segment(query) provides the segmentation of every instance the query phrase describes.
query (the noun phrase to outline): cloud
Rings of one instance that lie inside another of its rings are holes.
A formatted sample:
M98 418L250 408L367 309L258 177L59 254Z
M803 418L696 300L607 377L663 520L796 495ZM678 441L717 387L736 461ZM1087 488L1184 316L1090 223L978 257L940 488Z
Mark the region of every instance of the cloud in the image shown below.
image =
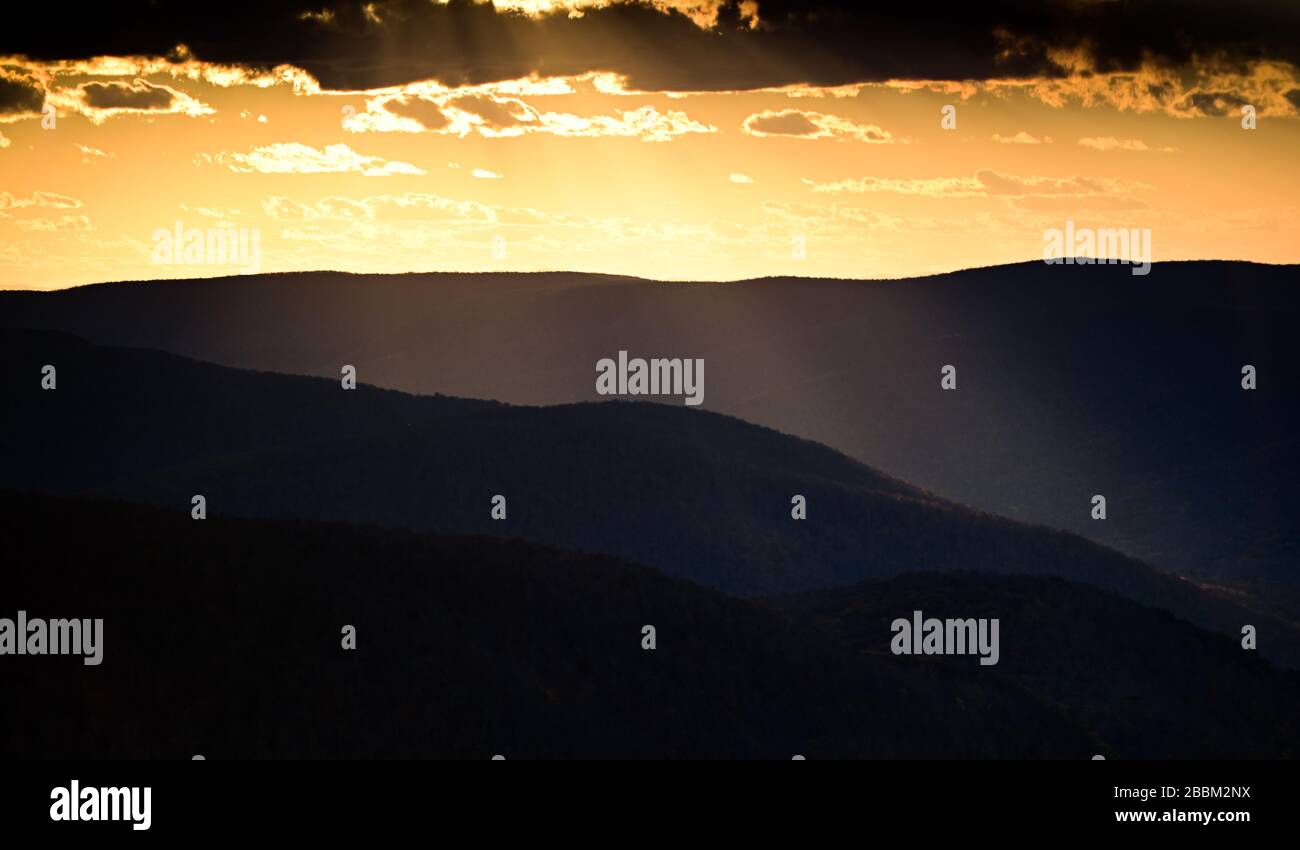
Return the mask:
M1090 199L1107 207L1128 208L1147 206L1131 194L1148 186L1123 179L1074 176L1061 178L1041 176L1016 176L983 168L970 177L952 177L905 179L870 177L847 179L814 185L812 191L816 193L886 193L927 197L968 198L982 197L1003 199L1024 208L1071 208L1069 200Z
M152 84L140 79L129 81L86 82L73 87L51 89L46 100L58 108L83 115L96 125L111 117L127 114L178 114L190 117L198 117L214 114L216 110L186 93L168 86Z
M93 230L88 217L80 214L64 214L55 219L40 218L15 221L16 226L24 230L39 232L87 232Z
M742 123L742 131L750 136L761 137L782 136L809 139L833 138L850 139L872 143L891 143L895 139L890 133L875 125L864 125L836 116L818 112L790 109L777 111L771 110L749 115Z
M394 96L378 97L367 102L367 112L345 120L345 129L354 132L432 132L464 137L472 133L489 137L519 136L529 132L548 132L553 129L538 111L518 98L503 96L481 90L470 93L444 92L412 93L408 92Z
M477 123L493 130L498 130L538 122L537 112L521 100L510 98L499 98L484 94L472 94L454 98L447 103L450 108L464 112L478 119Z
M655 107L647 105L635 110L621 111L615 116L600 115L587 117L558 113L542 113L541 119L551 133L558 136L573 137L613 137L636 138L648 142L665 142L684 135L717 133L719 128L690 119L685 113L677 110L658 111Z
M172 106L175 95L172 90L164 86L152 85L139 78L130 83L120 82L97 82L85 83L80 87L85 104L94 109L126 109L142 111L166 111Z
M29 50L17 51L5 58L0 50L0 67L7 66L11 71L29 74L43 81L47 88L50 80L92 77L140 79L161 76L204 83L218 87L249 86L264 88L280 84L291 85L297 92L319 92L319 83L302 69L283 64L270 68L261 65L216 63L197 60L182 44L167 51L150 55L128 55L132 52L107 55L102 51L84 53L78 58L50 54L38 56Z
M757 2L730 3L725 0L645 0L644 5L665 14L679 13L692 21L696 26L706 29L716 26L724 9L736 5L741 23L752 28L759 26ZM538 18L557 13L581 14L589 10L608 8L614 4L616 0L489 0L496 9L516 11Z
M1078 140L1078 145L1100 151L1113 151L1158 152L1176 152L1177 148L1169 147L1158 147L1152 148L1140 139L1121 139L1111 136L1106 137L1085 137Z
M5 67L0 64L0 121L11 121L30 116L40 114L45 98L45 90L43 84L33 75L25 73L19 67Z
M957 177L902 179L874 177L846 179L814 184L812 191L818 193L889 193L905 195L963 197L977 196L987 194L981 182L976 177Z
M6 148L11 145L11 141L2 133L0 133L0 149Z
M443 110L442 104L437 101L421 97L405 98L400 97L378 103L379 111L410 119L418 125L415 131L423 130L438 132L450 127L451 119ZM387 128L375 125L363 129L383 130L388 129L404 129L395 125ZM361 131L362 127L358 125L346 128L353 131Z
M800 233L815 232L822 236L850 240L860 237L864 224L874 232L885 230L896 232L924 232L931 233L942 230L955 231L979 226L971 218L953 219L938 219L928 216L902 216L876 210L840 204L813 204L798 202L765 201L762 205L763 215L773 223Z
M1179 118L1220 117L1240 113L1242 105L1251 104L1260 116L1293 117L1300 113L1300 67L1290 63L1261 60L1229 65L1220 58L1198 58L1178 68L1146 62L1129 71L1100 71L1087 57L1058 57L1062 63L1057 73L1039 76L960 81L932 80L893 80L881 85L903 92L929 91L967 99L983 94L1003 97L1016 92L1058 109L1074 104L1086 107L1107 106L1122 112L1160 113Z
M1004 136L999 134L995 134L990 138L994 141L1003 144L1028 144L1035 145L1051 142L1051 137L1045 136L1040 139L1022 130L1011 136Z
M1191 108L1205 115L1216 117L1222 117L1232 113L1239 113L1241 108L1249 103L1249 98L1239 93L1231 91L1197 91L1189 94L1186 99Z
M660 111L649 105L633 110L618 111L612 115L581 116L569 113L542 111L516 97L480 90L471 93L447 92L423 94L408 92L371 98L365 112L345 118L344 128L350 132L387 132L434 133L464 137L473 134L489 138L514 137L537 133L565 137L606 137L635 138L650 142L668 141L684 135L716 133L717 127L696 121L680 110Z
M1062 178L1036 176L1024 177L1002 173L986 169L976 172L975 179L988 195L1007 195L1068 196L1106 194L1125 191L1136 188L1136 184L1120 179L1073 176Z
M199 206L193 206L186 204L179 204L182 211L195 213L206 218L216 219L220 222L227 222L235 218L243 217L243 213L239 209Z
M424 175L425 171L409 163L359 154L343 143L328 145L323 150L295 142L283 142L254 148L248 153L224 153L203 157L227 167L232 171L244 173L304 174L317 173L356 173L371 177L399 174Z
M25 198L16 198L8 192L0 192L0 214L7 210L30 208L46 208L63 210L81 208L83 204L80 200L67 196L45 191L37 191Z
M497 179L502 179L502 175L482 168L476 168L471 171L471 176L475 178L496 180Z
M365 203L338 197L329 197L310 205L301 203L282 196L272 196L263 201L263 211L274 220L285 222L320 221L350 221L374 217L373 211Z
M203 73L262 78L287 65L302 68L328 89L371 90L430 79L455 86L547 75L570 76L598 70L620 74L642 91L716 91L797 85L828 87L893 80L1049 79L1081 75L1085 63L1096 74L1132 73L1145 63L1179 71L1209 56L1238 72L1256 60L1300 65L1300 5L1274 0L1186 0L1171 25L1168 3L1156 0L971 3L967 0L932 0L928 3L870 4L849 0L501 0L495 2L388 0L291 0L286 4L231 0L217 16L202 4L159 4L150 0L124 0L77 9L77 26L7 27L0 31L0 55L24 53L34 59L86 63L101 55L160 57L181 65L196 59L212 70Z
M97 164L97 160L104 159L115 159L117 154L111 154L96 148L77 143L73 145L81 152L83 164Z
M271 196L263 202L263 210L274 220L290 223L350 223L380 221L438 222L480 225L499 224L503 210L472 201L461 201L424 193L407 192L400 195L385 194L356 199L332 196L313 203L302 203L283 196Z
M821 0L495 0L371 0L291 0L291 8L272 11L237 0L221 18L243 22L237 37L199 12L178 7L162 13L146 0L124 0L112 16L96 6L82 16L98 21L95 38L73 38L70 30L0 32L0 67L24 76L28 109L7 115L0 94L0 122L31 116L32 92L59 91L53 83L66 76L150 77L162 74L219 85L289 85L302 94L361 92L391 100L391 112L376 107L346 123L353 132L392 131L496 135L551 132L563 135L633 135L612 116L585 119L565 114L492 120L467 101L465 112L449 107L447 98L495 86L497 94L561 93L581 80L605 93L768 91L795 97L852 97L868 86L942 92L960 97L1017 92L1056 107L1076 103L1185 117L1225 117L1250 103L1261 117L1300 116L1300 41L1283 36L1300 26L1300 5L1248 0L1229 8L1211 0L1191 0L1182 6L1176 38L1165 24L1161 0L1063 0L1058 4L1019 2L974 5L951 0L898 8ZM141 6L128 40L116 22ZM676 135L658 133L641 137L658 142ZM184 113L210 114L195 102ZM715 131L703 124L689 131Z
M754 180L750 177L742 173L730 173L729 178L730 182L738 184L753 184Z

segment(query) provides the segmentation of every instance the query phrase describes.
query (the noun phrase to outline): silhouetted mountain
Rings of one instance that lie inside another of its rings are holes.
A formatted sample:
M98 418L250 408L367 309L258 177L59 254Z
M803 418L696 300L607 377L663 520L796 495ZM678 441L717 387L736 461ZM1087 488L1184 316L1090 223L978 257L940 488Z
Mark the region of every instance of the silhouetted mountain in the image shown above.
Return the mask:
M164 505L187 516L194 493L206 497L209 515L338 520L436 532L509 536L623 557L736 594L807 590L925 569L1057 575L1093 584L1229 634L1237 634L1244 622L1259 626L1261 652L1289 664L1300 663L1297 626L1073 536L1013 523L940 501L823 447L723 416L684 407L620 403L528 408L361 388L345 392L336 381L233 370L156 352L104 348L52 333L2 332L0 390L12 403L0 410L0 426L13 450L0 469L0 486L121 497ZM57 365L58 390L40 390L41 365ZM497 493L507 497L507 519L491 520L491 498ZM791 519L791 496L807 496L808 519Z
M102 664L85 667L79 657L4 656L3 753L6 758L111 758L410 757L767 758L1006 757L1087 759L1099 744L1077 724L1008 681L976 671L948 671L892 659L861 659L816 630L792 629L777 611L610 558L484 538L443 538L352 526L211 519L197 523L173 511L0 492L7 531L0 594L6 618L103 618ZM656 649L641 649L645 624L656 627ZM343 626L356 629L356 650L342 649Z
M1300 576L1299 506L1292 483L1300 474L1300 333L1300 269L1238 263L1158 263L1148 277L1132 277L1127 266L1016 265L911 280L879 282L777 279L718 284L672 284L580 274L359 276L319 273L84 287L54 294L0 293L0 324L68 330L103 343L153 347L238 367L336 377L343 363L357 365L362 381L396 389L533 404L594 400L594 363L623 349L647 356L703 357L707 368L705 407L817 441L953 500L1001 515L1074 531L1177 573L1248 586L1264 605L1295 598L1295 591L1275 588ZM945 363L958 367L958 390L941 392L938 373ZM1094 493L1108 497L1108 519L1092 521L1089 502ZM1240 389L1242 365L1257 366L1258 391Z
M1010 678L1049 703L1065 707L1072 717L1091 728L1112 750L1140 758L1294 758L1300 755L1300 676L1279 672L1232 638L1203 631L1162 612L1144 608L1102 591L1054 578L955 574L914 574L847 587L772 598L771 603L790 614L795 625L826 630L870 660L890 653L891 623L920 609L926 618L998 618L1001 659L989 670ZM971 667L975 659L920 656L938 667Z

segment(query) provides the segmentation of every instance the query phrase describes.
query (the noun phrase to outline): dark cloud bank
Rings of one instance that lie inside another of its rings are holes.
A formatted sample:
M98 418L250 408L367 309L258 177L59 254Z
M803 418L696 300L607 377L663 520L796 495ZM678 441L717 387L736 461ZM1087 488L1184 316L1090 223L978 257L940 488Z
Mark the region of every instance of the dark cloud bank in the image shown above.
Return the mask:
M434 78L451 85L517 78L532 73L566 75L601 69L627 74L632 86L649 90L713 90L803 83L833 85L889 79L979 79L1062 73L1048 58L1050 49L1088 48L1099 71L1134 69L1147 59L1176 66L1207 60L1239 66L1254 59L1279 59L1300 64L1300 3L1260 0L1235 2L1135 0L1067 0L1051 3L1022 0L888 3L758 1L759 27L751 29L736 0L722 5L715 28L703 29L684 16L629 2L587 12L578 18L560 14L534 19L465 0L439 5L426 0L374 0L372 17L354 0L207 3L127 0L59 11L46 25L6 28L0 33L0 52L46 59L69 59L103 55L167 55L182 43L202 60L268 67L287 62L307 69L329 88L356 89Z

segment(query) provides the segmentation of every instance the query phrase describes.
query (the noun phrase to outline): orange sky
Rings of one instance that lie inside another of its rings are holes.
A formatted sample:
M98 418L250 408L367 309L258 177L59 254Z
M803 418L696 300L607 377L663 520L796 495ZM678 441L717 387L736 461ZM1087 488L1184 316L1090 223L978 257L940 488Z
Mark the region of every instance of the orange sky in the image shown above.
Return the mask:
M563 269L617 273L664 279L734 279L765 275L895 277L1042 257L1044 231L1074 220L1081 227L1151 228L1154 260L1219 258L1300 263L1298 220L1300 121L1279 99L1298 77L1292 65L1264 63L1232 84L1257 104L1258 129L1244 130L1235 104L1214 116L1145 102L1141 75L1016 82L892 84L714 93L629 92L616 74L542 78L454 90L427 82L369 92L329 92L294 68L261 75L193 62L176 65L125 59L57 64L12 57L0 65L44 79L55 120L29 115L0 122L0 288L56 288L108 280L214 276L239 272L237 264L157 264L156 230L241 227L260 234L257 271L328 269L373 272ZM87 87L109 82L141 109L97 109ZM943 106L956 106L956 129L941 128Z

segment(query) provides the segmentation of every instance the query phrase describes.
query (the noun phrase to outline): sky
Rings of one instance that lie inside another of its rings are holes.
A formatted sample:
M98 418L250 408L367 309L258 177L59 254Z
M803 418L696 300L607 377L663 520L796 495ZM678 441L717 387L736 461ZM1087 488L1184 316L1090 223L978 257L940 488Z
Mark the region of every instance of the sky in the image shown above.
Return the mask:
M1152 260L1240 259L1271 263L1300 263L1300 3L1080 0L1064 2L914 3L884 11L859 3L680 0L299 2L207 4L127 1L69 13L68 26L0 32L0 288L52 289L97 282L324 269L358 272L574 270L677 280L731 280L769 275L892 278L1042 258L1047 231L1064 227L1150 229ZM166 250L178 228L184 239L238 233L246 254Z

